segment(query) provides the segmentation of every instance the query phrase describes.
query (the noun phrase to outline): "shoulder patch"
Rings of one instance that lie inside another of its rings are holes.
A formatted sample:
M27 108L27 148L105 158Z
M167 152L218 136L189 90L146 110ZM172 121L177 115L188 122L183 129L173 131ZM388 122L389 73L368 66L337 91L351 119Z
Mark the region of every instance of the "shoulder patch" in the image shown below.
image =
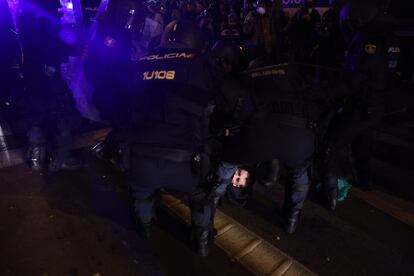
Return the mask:
M388 49L388 53L400 53L400 47L391 47Z
M370 55L372 55L376 54L377 48L377 46L373 44L366 44L365 47L365 52Z

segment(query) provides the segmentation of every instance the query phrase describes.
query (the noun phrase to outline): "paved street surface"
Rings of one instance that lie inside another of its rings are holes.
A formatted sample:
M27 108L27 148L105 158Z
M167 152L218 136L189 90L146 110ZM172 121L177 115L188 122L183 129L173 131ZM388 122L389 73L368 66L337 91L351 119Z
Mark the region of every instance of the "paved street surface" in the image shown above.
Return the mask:
M0 275L71 275L242 275L249 275L248 271L219 249L214 247L210 257L203 259L195 256L188 241L189 229L166 211L160 210L152 241L148 243L140 239L134 232L129 214L127 189L123 178L110 164L94 159L86 149L77 153L85 160L86 167L80 171L71 173L32 173L25 164L0 169ZM408 113L390 117L384 126L376 132L374 145L375 192L363 192L353 187L349 196L334 214L321 206L316 195L312 196L305 206L302 222L296 234L288 237L282 230L280 213L283 195L283 186L279 184L271 188L255 185L252 199L245 209L225 201L221 210L316 273L322 275L414 275L414 166L412 160L414 153L414 95L411 90L395 92L397 101L407 103ZM5 124L1 118L0 129L0 165L17 164L23 161L25 144L24 123L8 119L11 123ZM84 145L103 135L80 136L79 144ZM86 124L83 131L92 131L103 127Z
M161 275L250 275L247 271L218 249L214 247L212 256L202 259L194 255L188 242L188 228L164 211L160 211L152 243L146 243L135 234L131 225L128 209L127 190L123 179L111 166L90 156L86 150L79 153L85 160L87 165L83 170L73 173L33 173L24 165L0 169L0 275L140 275L144 274ZM414 228L373 207L368 203L351 195L336 213L329 212L312 200L307 203L302 223L297 234L290 236L283 233L280 223L280 205L284 187L279 185L271 189L256 186L253 199L245 210L225 201L222 210L271 243L320 275L411 275L414 270Z
M160 213L160 226L155 227L153 243L149 244L140 239L133 230L128 209L127 191L122 180L111 167L83 153L88 165L81 171L74 173L33 173L24 165L0 170L0 275L155 275L233 275L245 275L246 273L239 265L233 262L223 253L214 248L214 253L211 257L204 259L198 257L193 254L187 240L189 233L188 229L166 214Z

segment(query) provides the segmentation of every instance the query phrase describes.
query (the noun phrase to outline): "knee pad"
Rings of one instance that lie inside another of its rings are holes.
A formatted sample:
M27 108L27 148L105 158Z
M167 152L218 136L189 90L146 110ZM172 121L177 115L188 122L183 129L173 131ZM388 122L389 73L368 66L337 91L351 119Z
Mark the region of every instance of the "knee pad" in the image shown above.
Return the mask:
M292 183L293 187L297 186L299 187L304 186L308 187L310 185L309 180L308 171L307 167L302 167L304 168L295 169L291 169L290 168L289 173L292 179Z

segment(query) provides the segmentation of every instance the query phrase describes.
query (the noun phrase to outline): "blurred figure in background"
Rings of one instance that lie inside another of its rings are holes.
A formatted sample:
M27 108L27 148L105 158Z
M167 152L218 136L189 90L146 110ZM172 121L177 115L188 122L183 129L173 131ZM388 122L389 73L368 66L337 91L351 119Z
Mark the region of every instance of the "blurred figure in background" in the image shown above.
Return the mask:
M297 62L308 63L314 64L316 59L316 50L319 40L318 34L321 22L321 17L318 11L313 6L313 0L303 0L303 5L301 9L294 14L289 23L288 30L288 34L290 54L290 58Z
M340 8L337 4L323 14L321 21L319 47L318 51L319 53L319 59L318 64L335 68L339 68L342 63L345 49L344 44L342 33L340 26L339 19Z
M250 11L245 18L244 27L244 32L251 45L255 47L257 53L262 53L260 54L264 59L272 61L268 63L274 64L279 62L281 58L281 49L283 41L282 35L284 15L281 6L280 1L273 2L269 0L257 0L256 10Z
M235 42L238 45L242 45L244 42L244 35L242 27L239 20L238 16L235 12L231 12L228 16L227 26L226 28L222 30L220 35L222 39L230 40Z

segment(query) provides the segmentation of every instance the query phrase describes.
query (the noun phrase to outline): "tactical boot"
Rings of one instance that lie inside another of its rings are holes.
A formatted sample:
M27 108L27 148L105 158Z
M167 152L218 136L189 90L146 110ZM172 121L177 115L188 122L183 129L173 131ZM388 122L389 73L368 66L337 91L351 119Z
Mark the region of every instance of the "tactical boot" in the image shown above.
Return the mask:
M339 191L338 190L338 177L335 175L329 174L324 177L323 186L323 191L325 203L327 208L333 211L336 209L338 196Z
M197 254L202 257L205 257L209 255L210 248L210 244L212 240L212 232L209 230L198 228L197 227L193 234L195 239L195 243Z
M105 142L103 141L101 141L94 145L92 149L92 154L99 159L104 160L108 160L107 154L105 152Z
M39 171L43 170L46 164L46 151L45 147L34 147L30 148L27 155L28 155L29 166L30 166L33 171Z
M263 180L260 181L261 184L267 187L271 187L277 185L277 182L279 177L280 165L279 160L275 159L276 160L269 161L269 166L268 171L266 175Z
M326 200L327 207L331 210L334 211L336 210L338 195L338 188L336 187L334 188L327 188L325 192Z
M296 232L297 226L298 226L301 214L301 210L295 209L289 212L287 217L286 220L285 229L286 233L290 234L294 234Z
M147 241L150 241L151 237L151 231L152 227L151 223L145 223L139 222L137 219L136 224L136 230L139 236Z

